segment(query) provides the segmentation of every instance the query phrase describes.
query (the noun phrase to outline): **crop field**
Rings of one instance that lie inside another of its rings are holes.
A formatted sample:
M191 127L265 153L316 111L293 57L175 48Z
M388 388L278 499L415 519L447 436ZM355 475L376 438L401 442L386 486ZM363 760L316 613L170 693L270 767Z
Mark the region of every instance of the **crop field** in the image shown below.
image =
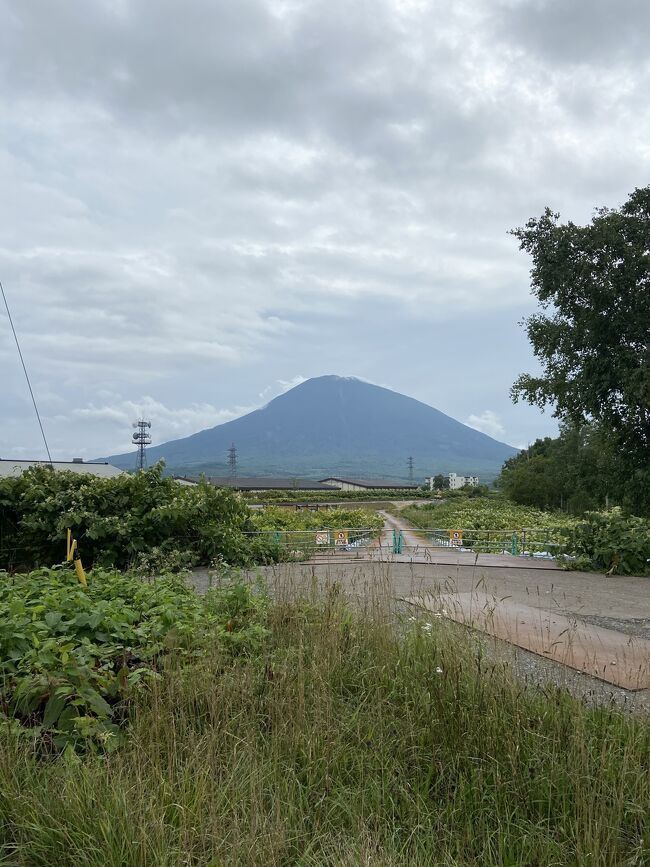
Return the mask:
M579 520L562 512L551 512L516 504L503 497L491 495L487 497L466 497L450 498L438 505L423 505L409 506L400 513L417 527L450 527L455 526L475 530L496 530L503 529L576 527Z
M492 495L480 497L450 497L441 504L416 505L394 512L417 527L429 529L439 528L463 530L463 545L479 552L507 550L513 543L519 553L524 549L529 553L546 552L556 555L569 555L566 565L577 568L621 574L650 575L650 520L626 514L618 507L602 512L591 512L580 518L558 511L547 511L514 503L505 497Z
M12 576L0 572L0 864L103 867L154 865L474 865L482 867L513 865L646 865L650 858L650 728L647 719L587 707L555 688L529 690L511 678L506 667L487 662L473 639L436 621L411 617L377 596L349 603L339 587L307 594L267 594L263 585L245 585L227 572L215 576L216 588L201 598L173 575L152 581L112 571L91 572L86 590L66 568Z

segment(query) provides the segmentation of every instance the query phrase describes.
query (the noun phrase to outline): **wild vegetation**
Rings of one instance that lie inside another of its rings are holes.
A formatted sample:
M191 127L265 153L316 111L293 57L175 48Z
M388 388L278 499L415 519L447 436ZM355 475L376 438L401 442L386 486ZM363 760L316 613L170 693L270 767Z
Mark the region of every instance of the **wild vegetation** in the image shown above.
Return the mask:
M416 526L431 528L436 527L449 528L456 527L475 530L513 530L538 527L544 528L573 527L577 523L575 518L559 512L552 512L531 507L519 505L502 496L492 494L485 496L452 496L445 498L442 503L410 506L401 510L401 514Z
M399 514L416 526L428 529L438 528L463 530L463 546L479 551L511 550L512 535L516 534L515 546L517 551L526 550L531 553L546 551L552 554L567 555L572 558L565 563L571 567L617 574L650 575L650 520L627 515L618 507L602 512L589 512L578 518L559 511L549 511L515 503L503 496L491 494L483 497L465 496L447 497L443 503L411 506L401 510Z
M0 861L7 864L112 867L159 865L473 865L645 865L650 857L650 782L645 772L650 745L648 722L609 709L591 710L558 690L531 691L512 681L505 668L485 660L480 646L466 634L398 612L376 598L351 608L334 586L321 596L271 598L229 581L203 601L169 580L135 586L132 578L97 572L84 591L68 571L2 578L4 612L3 651L4 668L0 736Z
M346 528L357 529L369 529L380 530L384 522L377 512L364 509L348 509L338 508L319 510L303 510L297 511L277 507L269 506L253 515L252 523L256 530L260 531L293 530L311 530L322 529L341 530Z
M434 497L435 493L423 488L417 488L413 490L378 489L370 489L362 491L304 491L290 490L255 492L247 492L242 495L246 501L255 503L302 502L373 501L389 502L394 500L429 499Z
M80 585L71 569L65 567L12 575L0 572L0 718L15 723L10 729L49 750L83 746L114 750L121 742L121 727L128 715L128 704L142 687L161 677L170 658L183 667L198 659L215 642L237 654L255 648L265 633L258 616L259 603L243 585L201 598L188 587L183 577L168 576L146 581L136 575L98 569L91 573L87 588Z
M154 552L158 561L182 551L186 563L209 563L216 559L233 565L246 566L274 561L287 555L286 546L277 545L265 531L276 529L305 529L321 525L336 528L356 526L374 527L378 520L376 514L357 510L335 510L313 513L271 509L262 513L253 513L240 496L227 489L217 489L205 483L192 487L180 485L172 479L164 477L162 464L144 472L105 479L68 473L56 473L44 467L34 468L18 477L0 480L0 568L50 566L64 559L67 527L74 529L85 564L125 568L150 557Z

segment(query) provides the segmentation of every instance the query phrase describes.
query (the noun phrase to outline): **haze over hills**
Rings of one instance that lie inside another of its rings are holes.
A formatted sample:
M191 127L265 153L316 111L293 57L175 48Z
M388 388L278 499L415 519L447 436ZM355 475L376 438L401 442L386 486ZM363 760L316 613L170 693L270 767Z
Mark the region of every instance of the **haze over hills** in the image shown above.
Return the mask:
M237 446L239 475L324 477L330 474L344 474L367 478L408 479L407 458L413 456L415 481L437 472L475 473L489 480L496 476L505 460L515 454L517 450L463 424L427 404L388 389L353 378L328 375L308 380L277 397L265 406L239 418L181 439L150 447L147 452L149 465L163 458L169 469L191 474L202 472L221 476L227 472L227 452L232 443ZM127 469L135 467L135 454L131 452L106 458L115 465Z

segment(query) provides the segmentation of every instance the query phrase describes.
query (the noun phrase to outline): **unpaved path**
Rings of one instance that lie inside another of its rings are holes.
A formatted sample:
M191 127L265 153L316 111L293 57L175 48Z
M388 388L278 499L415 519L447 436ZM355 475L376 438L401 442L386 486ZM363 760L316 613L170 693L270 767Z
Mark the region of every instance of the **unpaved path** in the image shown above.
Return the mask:
M366 549L332 552L331 556L306 564L283 564L258 570L278 592L300 593L339 584L347 593L365 600L380 596L400 601L427 616L442 616L478 631L494 641L493 652L511 657L513 669L528 681L560 683L579 695L593 695L597 704L606 699L625 706L650 709L650 578L561 570L554 561L503 555L478 554L447 548L430 548L412 525L386 512L380 512L386 523L378 541ZM404 554L392 554L393 530L403 531ZM197 571L193 582L198 589L205 589L207 575Z
M427 543L426 533L403 519L384 511L377 512L384 520L385 524L382 536L382 549L390 554L393 530L401 531L404 543L402 554L389 555L394 562L416 562L459 566L464 565L474 567L495 568L557 569L558 565L555 560L529 557L494 554L482 554L450 547L434 547Z

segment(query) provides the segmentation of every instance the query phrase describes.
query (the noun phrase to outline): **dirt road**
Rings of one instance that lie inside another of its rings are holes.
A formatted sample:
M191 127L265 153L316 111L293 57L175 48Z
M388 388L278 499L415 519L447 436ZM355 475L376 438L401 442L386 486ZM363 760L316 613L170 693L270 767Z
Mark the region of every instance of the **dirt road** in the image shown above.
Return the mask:
M635 707L650 707L650 577L615 576L559 569L554 561L512 556L480 555L453 549L428 549L414 527L388 513L382 513L386 524L379 540L369 548L332 552L332 556L307 564L281 564L261 569L271 586L283 591L298 592L338 584L350 595L366 599L380 595L399 601L422 616L443 617L473 629L495 641L492 650L499 655L510 655L514 669L524 677L541 682L546 678L562 684L581 695L590 694L623 704L633 700ZM406 553L392 554L393 530L402 530ZM193 582L202 590L205 585L205 577L197 573Z

